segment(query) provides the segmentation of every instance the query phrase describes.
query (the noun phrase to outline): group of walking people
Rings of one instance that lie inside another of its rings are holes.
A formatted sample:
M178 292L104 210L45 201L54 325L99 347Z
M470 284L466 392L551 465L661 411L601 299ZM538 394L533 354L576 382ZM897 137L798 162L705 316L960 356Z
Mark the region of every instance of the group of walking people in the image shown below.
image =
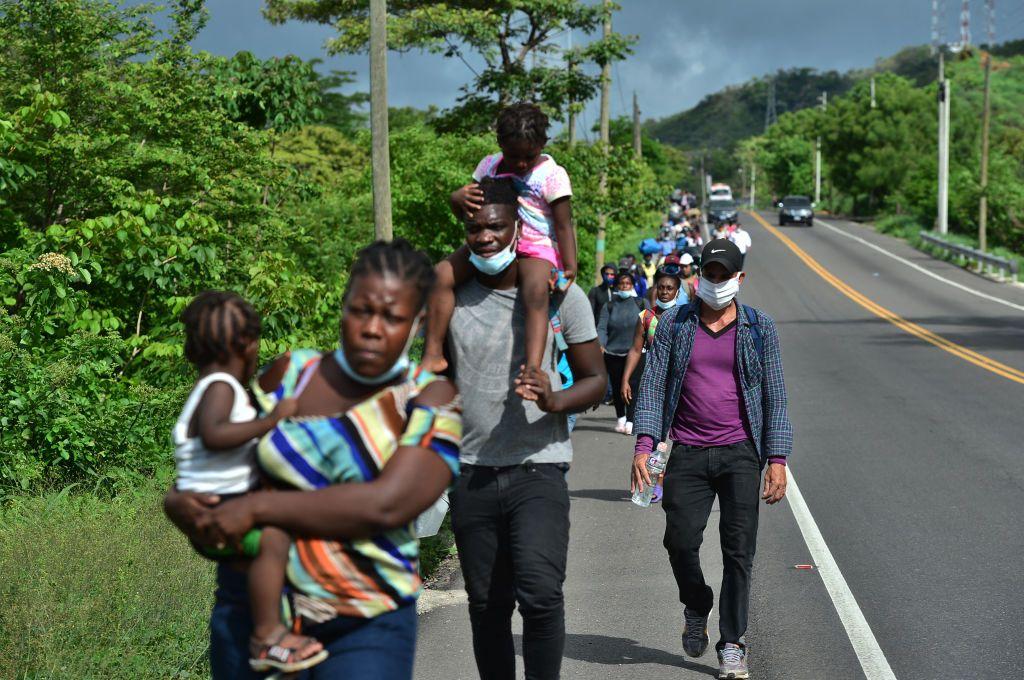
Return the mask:
M569 541L568 471L574 459L568 418L601 402L612 367L631 378L618 396L636 409L632 484L645 483L645 457L657 442L675 442L665 479L666 547L681 591L683 650L694 657L705 653L711 595L701 576L697 551L714 495L721 497L726 574L722 595L722 638L718 646L722 678L746 678L744 637L761 470L769 462L762 498L776 503L785 491L785 460L791 444L777 334L769 317L733 301L744 273L709 242L696 296L684 290L683 264L663 262L652 278L654 305L650 310L635 304L635 280L613 271L614 301L595 318L595 305L573 282L576 271L569 176L545 151L548 118L532 103L503 109L497 123L499 152L480 161L470 183L452 193L450 204L465 227L465 245L438 266L403 240L375 243L360 251L349 276L340 312L339 343L325 352L298 347L257 370L261 317L242 297L219 290L200 294L183 313L186 355L198 377L173 433L178 477L165 499L165 511L201 554L217 562L217 588L210 623L210 662L213 678L246 678L275 671L307 678L411 679L416 637L415 601L421 588L414 520L449 490L452 524L467 591L475 660L481 679L515 678L512 614L517 604L523 619L522 651L527 679L559 678L565 641L564 586ZM427 336L423 364L410 361L409 351L421 327ZM626 338L615 329L627 311L635 324Z

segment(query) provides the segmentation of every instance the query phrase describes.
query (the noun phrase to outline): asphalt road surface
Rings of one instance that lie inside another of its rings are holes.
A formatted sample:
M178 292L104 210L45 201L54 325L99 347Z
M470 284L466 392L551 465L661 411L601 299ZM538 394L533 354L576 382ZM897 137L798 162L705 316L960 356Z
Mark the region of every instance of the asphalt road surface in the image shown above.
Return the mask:
M748 214L742 218L754 241L740 298L772 315L779 324L796 443L790 469L809 511L798 524L793 502L762 509L748 640L752 675L759 680L1024 678L1024 483L1024 299L1024 288L995 283L933 259L864 227L825 217L813 227L774 227L774 214L765 214L770 230ZM570 480L573 524L566 589L568 634L564 678L704 678L715 675L714 649L696 662L683 655L680 644L681 610L661 540L665 520L660 508L640 509L629 503L625 492L632 439L611 432L612 412L606 407L580 419ZM457 589L421 617L416 677L428 680L475 678L467 612ZM710 583L718 583L721 566L714 513L701 552ZM808 517L822 540L813 551L808 544ZM835 562L822 561L822 544Z

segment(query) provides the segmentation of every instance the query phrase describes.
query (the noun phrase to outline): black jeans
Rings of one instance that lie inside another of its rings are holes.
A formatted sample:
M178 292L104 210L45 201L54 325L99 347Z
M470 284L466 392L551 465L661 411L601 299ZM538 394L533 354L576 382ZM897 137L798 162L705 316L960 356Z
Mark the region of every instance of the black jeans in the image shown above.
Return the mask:
M551 680L559 677L565 638L564 605L562 588L565 578L569 531L569 500L565 474L568 464L526 464L506 467L463 466L451 497L452 524L467 590L475 656L480 677L485 680L513 680L516 676L511 620L516 601L523 619L523 652L526 680Z
M719 528L724 567L719 606L720 649L725 643L743 644L748 619L751 573L757 538L761 464L754 445L749 441L727 446L702 448L678 444L674 446L665 474L663 506L667 521L664 542L679 590L680 602L703 616L709 613L713 605L713 591L705 582L699 559L699 551L714 499L718 496L720 507Z
M617 419L627 415L626 405L622 397L621 386L625 366L626 356L618 356L605 353L604 360L612 389L612 397Z

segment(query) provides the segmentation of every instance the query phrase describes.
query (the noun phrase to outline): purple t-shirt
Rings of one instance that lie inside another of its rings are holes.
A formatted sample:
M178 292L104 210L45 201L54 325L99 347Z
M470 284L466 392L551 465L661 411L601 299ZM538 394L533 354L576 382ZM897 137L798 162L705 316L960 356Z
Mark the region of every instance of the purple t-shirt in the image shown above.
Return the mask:
M736 364L736 322L716 334L701 323L695 334L694 343L669 437L673 441L693 446L723 446L744 441L749 438L744 407Z
M696 332L689 362L668 440L694 446L723 446L744 441L750 438L749 430L736 363L736 321L715 335L702 322ZM652 453L654 446L653 438L642 434L637 440L635 454Z

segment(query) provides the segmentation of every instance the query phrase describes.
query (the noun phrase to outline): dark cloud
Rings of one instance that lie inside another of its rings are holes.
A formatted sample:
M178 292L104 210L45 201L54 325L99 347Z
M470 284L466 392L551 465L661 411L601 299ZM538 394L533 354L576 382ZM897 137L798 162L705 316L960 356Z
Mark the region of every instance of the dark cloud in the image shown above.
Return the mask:
M696 104L702 97L717 90L778 69L807 66L822 70L864 67L907 46L928 43L931 31L930 4L927 0L717 0L620 0L623 8L616 18L616 30L640 36L633 57L615 67L612 103L612 116L626 115L635 88L645 117L663 117ZM332 32L329 27L292 23L273 27L260 16L259 3L248 0L209 0L210 23L196 41L197 48L228 55L244 49L263 57L293 53L305 58L324 57L326 67L356 71L358 89L367 89L367 56L327 57L323 45ZM459 88L473 77L470 69L459 60L417 53L389 55L389 96L392 106L449 106L458 95ZM1002 10L997 27L999 40L1024 37L1024 6ZM956 37L960 3L948 0L944 30L949 41ZM975 42L984 35L983 2L974 0ZM588 107L583 122L592 126L597 106ZM587 40L586 36L575 35L577 43Z

